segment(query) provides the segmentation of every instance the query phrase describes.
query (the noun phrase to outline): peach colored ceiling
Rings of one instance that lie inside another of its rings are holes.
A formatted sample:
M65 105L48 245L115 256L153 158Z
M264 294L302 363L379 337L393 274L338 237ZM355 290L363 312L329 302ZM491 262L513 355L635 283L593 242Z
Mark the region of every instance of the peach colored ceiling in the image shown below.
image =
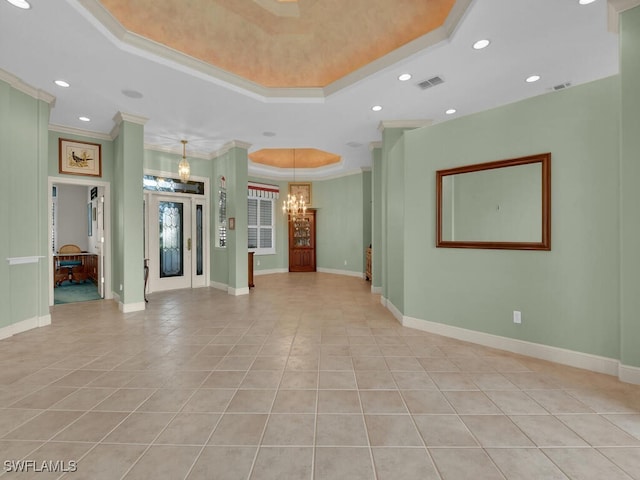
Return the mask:
M249 158L256 163L281 168L312 168L317 168L332 164L337 163L341 160L340 156L326 151L310 148L299 148L295 149L277 148L268 148L259 150L249 154Z
M175 0L99 0L127 30L267 87L324 87L371 62L441 26L446 19L456 0L299 0L295 2L266 0L191 0L187 2ZM278 14L278 8L285 8L284 14Z

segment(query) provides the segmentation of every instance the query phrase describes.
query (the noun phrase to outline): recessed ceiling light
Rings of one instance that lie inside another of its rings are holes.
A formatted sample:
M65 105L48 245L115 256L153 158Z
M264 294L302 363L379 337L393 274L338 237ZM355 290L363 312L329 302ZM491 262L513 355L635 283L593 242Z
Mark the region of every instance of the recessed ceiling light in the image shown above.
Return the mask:
M80 118L78 119L84 122L89 122L91 121L89 117L83 116L77 117Z
M491 43L490 40L486 39L482 39L477 41L473 44L473 48L477 50L480 50L485 48Z
M126 89L121 91L122 94L127 97L134 99L138 99L143 98L143 94L135 90Z
M451 115L455 113L456 113L457 110L452 108L447 110L444 112L448 115Z
M525 81L528 83L532 83L537 81L540 80L541 77L538 75L532 75L528 77L527 77Z
M596 0L579 0L579 4L582 5L587 5L594 2Z
M371 108L371 109L376 112L381 111L383 107L379 105L376 105Z
M404 74L399 75L398 80L403 81L407 81L412 78L411 74L407 73L402 73Z
M266 131L264 133L263 131L263 136L268 137L272 137L276 136L276 132Z
M64 80L58 79L60 80L55 80L54 83L60 87L66 88L70 87L70 84Z
M30 9L31 5L25 0L7 0L9 3L19 8L24 9Z

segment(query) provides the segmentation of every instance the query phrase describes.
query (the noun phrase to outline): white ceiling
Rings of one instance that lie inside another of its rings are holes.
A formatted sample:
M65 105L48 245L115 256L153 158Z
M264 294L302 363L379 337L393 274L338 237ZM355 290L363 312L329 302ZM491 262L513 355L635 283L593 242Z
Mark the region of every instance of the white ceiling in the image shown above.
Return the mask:
M316 172L315 177L349 173L371 165L370 143L381 139L380 122L423 120L441 122L549 92L556 85L569 82L574 86L618 73L618 36L607 29L607 2L602 0L581 7L576 0L473 0L449 39L405 58L343 88L320 98L297 97L277 98L260 95L119 40L82 6L82 0L30 0L31 10L21 10L0 0L0 68L31 86L56 96L50 119L51 128L65 127L108 135L114 127L114 116L119 112L146 117L145 145L181 153L180 139L188 139L187 155L209 157L233 140L250 144L250 152L264 148L316 148L342 155L341 165ZM446 83L423 91L415 84L437 75ZM481 51L472 50L472 43L481 38L491 39L491 46ZM250 173L283 176L276 169L264 172L250 163ZM139 90L145 97L133 100L122 94L122 90ZM72 85L65 90L52 83L61 77ZM414 77L406 83L397 81L398 74L409 72ZM531 74L541 75L541 81L530 84L523 80ZM91 117L90 124L77 120L80 115ZM383 105L383 111L372 112L372 105ZM447 108L458 109L451 117L444 113Z

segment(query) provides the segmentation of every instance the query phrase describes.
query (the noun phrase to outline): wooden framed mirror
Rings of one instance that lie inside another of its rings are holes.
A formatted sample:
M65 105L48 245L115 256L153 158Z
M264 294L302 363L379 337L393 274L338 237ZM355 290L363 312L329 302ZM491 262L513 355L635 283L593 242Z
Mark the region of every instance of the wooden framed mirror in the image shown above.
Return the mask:
M437 247L491 249L530 250L551 250L551 153L544 153L531 156L452 168L436 171Z

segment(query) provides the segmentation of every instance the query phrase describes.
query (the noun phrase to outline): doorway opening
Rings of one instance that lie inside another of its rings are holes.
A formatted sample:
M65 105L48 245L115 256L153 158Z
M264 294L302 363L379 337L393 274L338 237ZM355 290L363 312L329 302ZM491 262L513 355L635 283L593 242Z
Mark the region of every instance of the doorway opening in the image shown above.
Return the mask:
M190 179L189 184L194 188L189 188L176 179L171 179L169 174L156 173L152 174L145 173L145 262L148 269L147 293L178 289L206 287L209 283L209 214L208 179Z
M110 286L110 188L107 182L58 177L50 177L48 183L49 219L48 223L49 263L49 305L72 303L84 301L112 298L112 290Z

